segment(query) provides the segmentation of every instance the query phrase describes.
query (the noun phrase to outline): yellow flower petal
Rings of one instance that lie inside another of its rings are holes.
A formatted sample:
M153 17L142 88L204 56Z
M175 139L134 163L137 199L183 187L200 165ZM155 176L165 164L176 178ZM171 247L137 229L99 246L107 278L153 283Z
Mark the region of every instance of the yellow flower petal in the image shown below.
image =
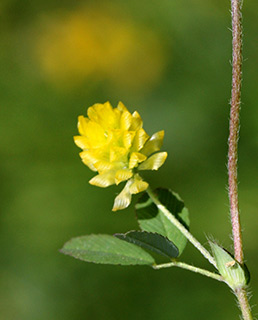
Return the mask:
M131 201L131 196L132 198L130 191L130 187L133 182L133 181L131 178L126 184L122 191L120 193L115 199L112 211L116 211L119 210L124 209L130 205Z
M98 114L95 109L96 104L94 105L93 106L88 108L87 113L88 117L91 121L98 122Z
M115 146L110 148L110 159L109 157L110 162L112 162L119 161L119 162L123 161L124 156L127 154L127 150L126 148L118 147Z
M123 130L128 130L130 128L132 121L132 116L130 112L128 111L124 111L121 116L120 123L120 128Z
M115 128L113 129L119 128L119 125L120 113L115 113L110 103L108 102L107 102L97 108L99 117L99 123L102 127L106 129L111 128Z
M74 136L74 141L77 146L82 149L88 149L89 147L88 139L84 136Z
M129 149L131 147L135 134L135 132L133 131L125 131L123 135L123 144L126 149Z
M120 182L125 181L131 178L133 175L132 171L127 169L120 169L122 170L117 170L115 176L115 183L118 185Z
M119 122L120 117L121 119L121 113L122 113L118 108L114 108L116 109L113 109L114 116L116 117L118 124Z
M129 168L131 169L135 167L140 163L147 159L147 157L146 156L142 154L137 152L133 152L131 155L129 162Z
M115 165L111 163L108 161L101 160L99 161L95 163L94 162L94 166L99 173L101 174L108 171L113 170L115 169Z
M108 140L108 144L109 142L111 146L121 147L125 146L123 144L123 136L124 132L122 130L118 130L114 129L113 130L109 130L107 131L108 137L107 142Z
M118 104L117 109L121 112L128 111L124 104L120 101Z
M97 123L92 121L89 121L86 126L85 130L86 130L85 136L88 138L89 144L95 148L98 147L100 147L106 144L106 140L107 140L104 129Z
M80 153L80 157L81 157L83 163L89 167L92 171L97 171L97 170L94 165L95 163L99 161L99 159L90 151L84 151Z
M142 128L143 123L141 118L138 112L136 110L132 115L132 123L130 129L130 130L135 131L136 131Z
M85 116L79 116L78 119L78 130L81 135L86 135L87 128L87 124L89 121L89 119L84 117Z
M101 115L102 117L103 112L107 115L109 114L110 116L113 112L113 110L111 104L108 102L107 102L103 104L97 103L92 106L88 108L87 114L90 120L91 120L98 123L100 119Z
M145 161L139 165L138 169L141 170L157 170L162 166L165 161L167 157L167 152L160 152L153 155Z
M145 130L141 128L137 131L135 136L132 148L132 151L140 151L143 147L145 143L148 139L149 137Z
M147 182L143 181L141 177L137 174L136 174L134 178L134 182L133 183L130 187L130 189L129 189L131 194L136 194L146 190L148 188L149 184Z
M89 183L96 186L104 188L114 184L115 182L115 176L114 172L110 172L106 173L97 175L90 180Z
M153 153L157 151L159 151L162 146L164 137L164 130L157 132L150 137L150 138L145 144L142 150L141 149L141 153L146 154L144 155L148 156Z
M97 123L105 129L110 128L117 128L119 125L119 120L120 114L117 114L113 109L110 103L108 102L107 102L103 104L95 104L91 107L88 110L88 116L92 121Z

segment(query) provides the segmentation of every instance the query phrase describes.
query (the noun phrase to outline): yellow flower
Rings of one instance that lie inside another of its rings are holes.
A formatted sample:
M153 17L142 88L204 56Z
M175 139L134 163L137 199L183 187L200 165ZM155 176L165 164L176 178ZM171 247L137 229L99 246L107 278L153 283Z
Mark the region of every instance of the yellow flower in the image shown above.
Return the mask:
M114 4L110 1L83 1L86 5L76 7L72 10L63 10L54 11L40 20L40 28L34 32L35 56L41 70L41 74L48 81L60 89L71 89L84 84L85 81L94 82L104 81L106 86L110 86L114 90L123 90L137 92L147 91L160 82L166 69L168 58L167 51L159 34L141 24L136 24L136 20L131 20L118 3ZM171 53L169 53L169 61L171 61Z
M74 137L75 144L83 150L80 154L82 161L92 170L99 173L89 181L90 184L101 187L107 187L114 184L118 184L123 181L127 181L125 187L115 199L113 211L123 209L129 206L132 194L136 194L145 190L148 188L148 183L144 181L137 172L140 170L158 170L163 164L167 157L167 152L155 152L160 150L163 142L164 134L163 130L156 133L150 137L142 127L143 123L141 118L136 110L132 115L120 101L117 108L113 108L109 102L102 104L95 104L87 110L88 117L79 116L78 121L78 130L80 135Z

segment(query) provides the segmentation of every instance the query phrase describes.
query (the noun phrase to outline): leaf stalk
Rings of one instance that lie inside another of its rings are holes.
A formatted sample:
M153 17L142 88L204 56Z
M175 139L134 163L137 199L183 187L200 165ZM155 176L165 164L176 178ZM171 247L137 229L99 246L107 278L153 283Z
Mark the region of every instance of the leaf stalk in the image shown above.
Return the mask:
M160 269L172 267L177 267L191 271L208 277L214 279L218 281L223 281L224 283L224 278L220 275L209 271L198 267L193 266L183 262L176 261L172 261L172 262L157 265L153 265L153 268L156 269Z
M209 251L204 248L201 244L185 227L159 200L152 190L149 187L146 191L154 203L158 208L170 222L174 224L185 237L193 244L195 248L199 250L202 255L217 269L217 266L215 260L209 252Z

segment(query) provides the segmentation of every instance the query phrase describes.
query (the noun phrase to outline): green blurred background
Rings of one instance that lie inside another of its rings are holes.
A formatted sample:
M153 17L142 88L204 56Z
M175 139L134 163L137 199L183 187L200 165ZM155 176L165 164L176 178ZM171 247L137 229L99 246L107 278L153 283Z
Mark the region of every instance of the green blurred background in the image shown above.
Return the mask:
M174 269L155 271L148 267L127 267L91 265L60 254L58 250L72 237L93 233L116 233L138 228L132 207L118 213L111 213L112 204L118 188L99 189L88 184L88 180L94 175L79 159L79 149L74 145L72 137L77 133L77 115L86 114L86 109L94 103L109 101L115 106L120 99L132 113L136 108L144 120L144 127L149 134L165 129L164 150L168 151L169 157L158 173L147 173L146 177L153 187L162 186L171 188L180 194L190 211L191 229L200 241L207 244L207 236L213 236L228 249L232 250L227 192L226 160L231 73L231 45L229 1L219 0L154 1L118 0L106 1L2 0L0 6L0 120L1 166L0 239L1 243L0 286L0 320L61 319L65 320L98 319L110 320L125 319L236 319L238 315L233 296L225 285L182 270ZM253 297L250 303L258 304L257 246L258 169L257 162L258 151L257 66L258 59L257 32L258 1L251 0L244 3L244 76L241 121L241 134L239 156L240 200L246 257L252 276ZM181 259L199 266L211 268L189 244Z

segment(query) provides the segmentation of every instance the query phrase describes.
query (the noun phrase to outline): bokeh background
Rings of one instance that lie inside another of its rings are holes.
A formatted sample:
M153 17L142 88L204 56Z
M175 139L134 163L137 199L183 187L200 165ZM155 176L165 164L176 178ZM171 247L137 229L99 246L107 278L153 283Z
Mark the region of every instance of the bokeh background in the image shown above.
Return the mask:
M94 103L109 101L115 106L121 99L131 112L137 109L143 118L146 131L150 134L165 129L164 150L168 151L169 157L158 173L147 173L146 177L153 187L163 186L171 188L180 194L190 211L192 232L205 244L211 235L228 249L232 250L227 192L226 160L231 73L230 1L220 0L152 1L120 0L104 1L2 0L0 6L0 141L1 145L0 184L1 199L0 204L0 320L61 320L102 319L106 320L131 319L236 319L238 312L232 295L225 285L182 270L174 269L155 271L148 267L129 267L90 265L63 255L58 251L66 241L73 237L86 234L124 232L138 227L132 206L123 212L111 213L112 203L118 190L115 186L104 190L89 185L88 181L94 174L82 164L72 138L77 132L77 115L86 114L86 109ZM257 65L258 61L257 28L258 3L254 0L244 2L244 76L241 121L241 134L239 156L240 200L246 257L252 276L253 306L258 300L257 248L258 167L257 162L258 151ZM182 260L206 268L211 268L204 259L188 244Z

